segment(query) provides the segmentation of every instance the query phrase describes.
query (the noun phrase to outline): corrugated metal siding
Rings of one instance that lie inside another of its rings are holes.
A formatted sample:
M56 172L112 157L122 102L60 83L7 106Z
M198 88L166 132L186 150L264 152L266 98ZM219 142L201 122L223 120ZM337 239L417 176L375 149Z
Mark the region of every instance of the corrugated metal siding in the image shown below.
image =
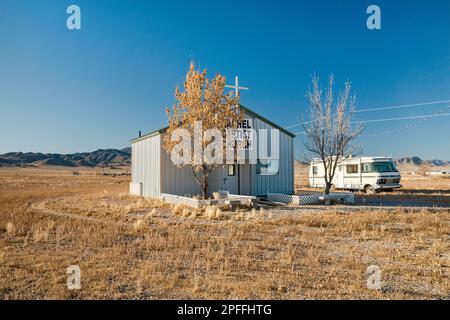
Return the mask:
M223 190L224 188L223 180L224 176L224 170L225 170L223 166L219 166L219 167L213 169L209 175L208 180L209 192L211 195L213 191L214 192L218 190Z
M161 176L160 169L161 165L160 158L161 135L157 135L147 139L136 142L132 144L132 163L131 167L132 178L132 182L137 183L142 183L142 195L148 197L159 197L161 191L160 184Z
M161 192L171 194L183 196L193 196L201 193L200 187L195 179L190 166L176 167L170 158L170 156L164 148L162 144L160 148L161 152L161 178Z
M252 165L252 195L264 195L268 193L266 192L277 193L291 194L295 191L293 189L294 183L293 152L293 138L286 134L280 131L279 139L280 151L279 172L275 175L256 175L256 165ZM270 146L270 129L275 129L265 122L257 118L253 118L253 128L257 130L262 129L267 129L269 138L267 140Z

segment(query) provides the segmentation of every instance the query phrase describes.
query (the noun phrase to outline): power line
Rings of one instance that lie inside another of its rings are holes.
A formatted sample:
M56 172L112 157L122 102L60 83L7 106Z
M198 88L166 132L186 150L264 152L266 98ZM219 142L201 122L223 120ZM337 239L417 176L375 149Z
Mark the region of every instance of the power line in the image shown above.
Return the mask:
M423 117L419 120L402 127L397 128L383 131L381 132L370 134L360 135L363 137L374 137L391 134L397 133L411 128L420 124L432 118L444 116L449 116L450 114L450 113L442 113L445 112L448 108L449 110L450 106L448 106L440 110L429 116Z
M400 105L384 107L378 107L363 109L353 111L353 113L372 112L372 111L387 110L394 109L409 108L421 106L425 106L450 102L450 100L441 100L439 101L435 101L419 103L411 104ZM286 127L286 129L289 129L297 127L302 125L303 124L307 124L313 122L311 121L307 121L305 122L296 124L289 126Z
M407 117L392 118L382 119L367 120L361 121L355 121L351 123L367 123L380 122L389 121L404 120L417 119L428 118L444 116L449 116L450 114L450 113L444 113L446 114L432 115L413 116Z
M354 113L364 112L368 112L382 110L394 109L407 108L414 107L431 105L435 104L446 103L450 102L450 100L444 100L440 101L437 101L421 103L413 104L400 105L387 107L376 108L372 108L356 110L355 109Z
M389 118L359 121L351 122L354 123L370 123L377 122L396 121L400 120L421 119L420 120L408 125L394 129L389 130L374 134L360 135L364 137L383 135L407 129L417 125L429 119L437 117L450 116L450 113L442 113L449 109L450 109L450 106L446 106L446 107L432 114L428 115L415 116L405 117ZM303 132L294 133L297 135L305 134L304 130Z

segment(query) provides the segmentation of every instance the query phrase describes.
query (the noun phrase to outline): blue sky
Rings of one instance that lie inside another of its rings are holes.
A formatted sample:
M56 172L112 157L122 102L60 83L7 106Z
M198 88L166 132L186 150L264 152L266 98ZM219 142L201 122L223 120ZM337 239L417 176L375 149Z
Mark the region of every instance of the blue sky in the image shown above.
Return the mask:
M210 76L219 71L231 80L239 74L241 84L250 87L251 91L242 93L241 103L283 126L293 125L304 112L307 104L305 96L313 71L324 79L332 71L340 87L346 79L351 80L357 99L358 108L363 109L450 99L450 1L367 1L361 0L325 1L217 1L33 0L26 1L0 0L0 153L12 151L31 151L67 153L128 146L139 130L146 132L164 126L167 121L164 109L174 103L174 88L182 83L190 61L207 68ZM401 156L418 155L427 159L438 158L450 160L450 116L431 119L406 130L377 137L362 137L357 141L365 154ZM357 115L363 120L433 114L450 103L363 113ZM66 8L71 4L79 4L82 14L82 30L69 31L66 27ZM366 9L372 3L381 7L382 30L368 30L366 26ZM412 124L414 120L366 124L366 135ZM296 142L297 151L301 149L301 137Z

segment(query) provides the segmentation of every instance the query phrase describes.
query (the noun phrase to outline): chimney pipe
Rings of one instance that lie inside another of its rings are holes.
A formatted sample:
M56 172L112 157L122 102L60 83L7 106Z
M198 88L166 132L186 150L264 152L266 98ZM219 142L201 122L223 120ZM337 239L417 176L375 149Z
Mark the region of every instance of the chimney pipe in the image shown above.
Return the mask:
M139 130L139 139L141 136L141 130Z

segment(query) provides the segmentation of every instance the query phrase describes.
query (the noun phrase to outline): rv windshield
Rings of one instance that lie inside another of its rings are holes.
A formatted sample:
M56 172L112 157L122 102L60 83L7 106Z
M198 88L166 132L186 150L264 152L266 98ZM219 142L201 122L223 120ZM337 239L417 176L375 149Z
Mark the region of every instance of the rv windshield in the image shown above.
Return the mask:
M398 172L398 171L393 162L374 162L372 163L364 163L360 166L362 166L362 172L365 173L371 173L375 172L379 173L388 172Z

